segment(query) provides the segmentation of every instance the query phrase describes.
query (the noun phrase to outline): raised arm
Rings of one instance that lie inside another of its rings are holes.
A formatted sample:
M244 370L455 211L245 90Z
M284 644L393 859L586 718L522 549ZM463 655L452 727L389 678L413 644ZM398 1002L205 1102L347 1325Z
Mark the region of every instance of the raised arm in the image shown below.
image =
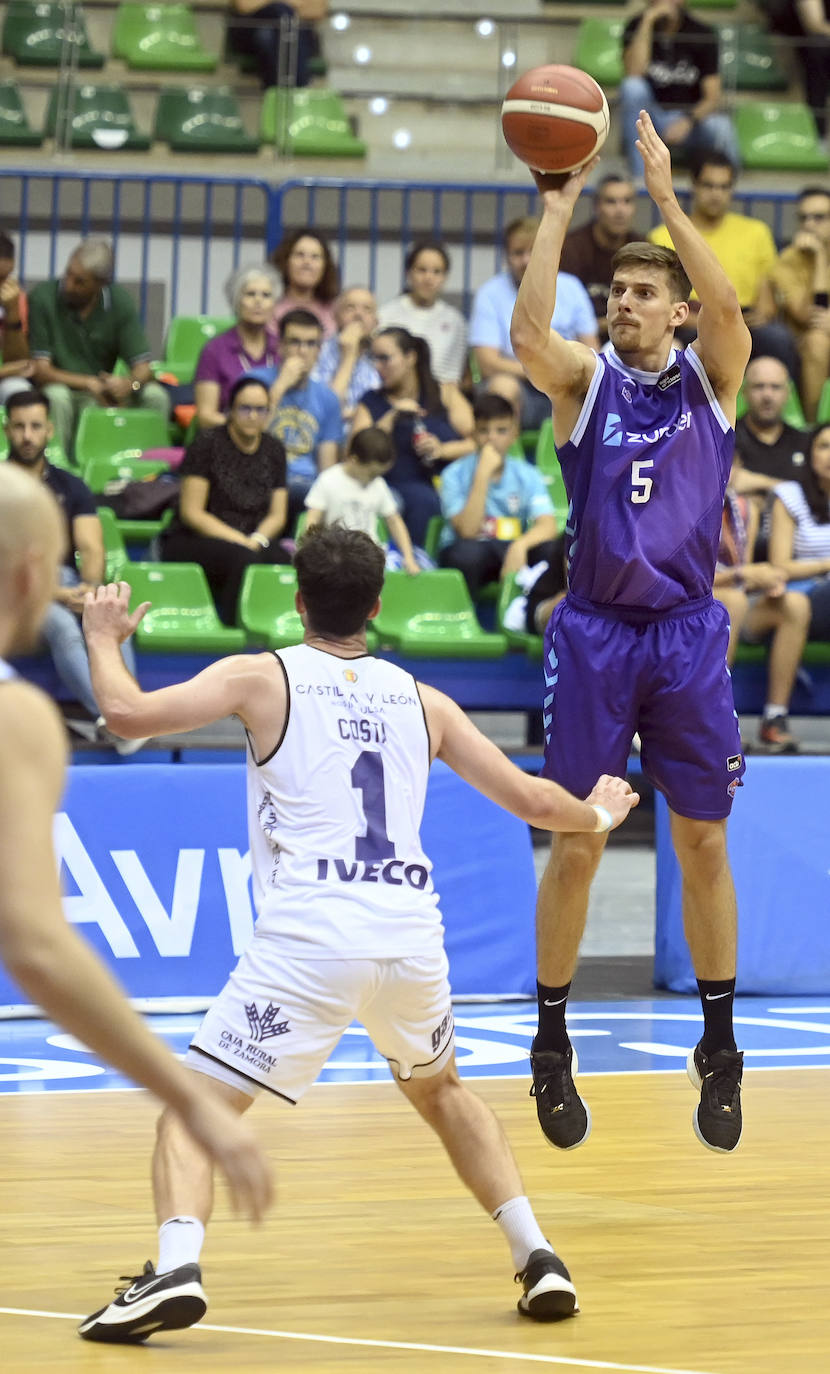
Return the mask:
M433 757L439 757L476 789L509 812L537 827L553 831L590 832L617 827L640 799L623 779L604 777L599 780L586 801L581 801L554 782L528 776L510 762L492 742L480 733L456 703L436 689L418 684L425 713ZM595 807L603 808L611 818L608 826Z
M125 738L139 738L193 729L236 714L252 734L260 759L273 749L282 734L287 706L284 675L271 654L235 655L221 659L188 681L145 693L125 667L119 645L135 631L150 604L145 602L129 614L130 588L126 582L99 587L85 597L83 624L95 697L110 729Z
M720 403L730 423L734 426L736 398L750 354L751 338L742 314L736 291L714 253L698 232L677 201L672 182L671 156L668 149L659 137L647 112L642 111L637 126L639 135L637 147L643 157L646 188L659 211L687 275L700 300L700 309L697 320L698 338L693 346L700 357Z
M563 244L576 201L594 162L568 177L561 188L542 190L543 216L518 293L511 324L511 341L515 352L532 384L551 398L554 409L554 421L561 443L570 433L596 367L596 356L583 344L566 340L549 326L556 302L557 277Z

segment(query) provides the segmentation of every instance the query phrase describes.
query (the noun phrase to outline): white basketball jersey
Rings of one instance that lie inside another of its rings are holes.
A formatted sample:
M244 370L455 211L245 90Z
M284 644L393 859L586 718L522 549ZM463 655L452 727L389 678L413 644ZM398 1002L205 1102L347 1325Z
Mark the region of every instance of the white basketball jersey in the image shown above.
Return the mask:
M4 660L0 657L0 682L16 677L17 675L14 669Z
M258 765L249 746L247 765L249 829L257 932L310 957L393 958L425 953L442 946L443 930L431 878L431 864L422 851L419 832L429 771L429 741L423 709L414 679L400 668L369 656L348 659L300 644L277 654L287 678L288 710L284 734L274 753Z

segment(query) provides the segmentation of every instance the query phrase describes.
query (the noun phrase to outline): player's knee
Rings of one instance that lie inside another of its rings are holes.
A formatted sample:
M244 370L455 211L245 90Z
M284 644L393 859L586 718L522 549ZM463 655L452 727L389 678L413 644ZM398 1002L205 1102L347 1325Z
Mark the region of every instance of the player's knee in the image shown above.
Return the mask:
M578 832L554 836L551 861L561 879L572 885L590 881L597 867L604 848L605 836Z
M684 878L706 883L719 871L727 860L725 823L719 822L685 820L681 826L674 825L674 845Z
M807 595L802 592L787 592L784 598L784 608L786 617L792 622L805 629L809 626L811 614L811 604Z

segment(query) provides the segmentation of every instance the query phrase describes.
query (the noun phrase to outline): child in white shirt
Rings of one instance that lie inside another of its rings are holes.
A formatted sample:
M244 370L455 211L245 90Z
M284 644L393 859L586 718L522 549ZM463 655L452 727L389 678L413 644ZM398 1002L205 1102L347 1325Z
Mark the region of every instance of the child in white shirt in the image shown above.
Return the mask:
M306 528L321 523L328 526L338 522L350 529L363 531L380 543L378 521L383 520L400 554L405 570L414 575L420 571L408 530L399 512L395 497L381 474L389 471L396 459L390 435L374 425L352 436L346 460L324 470L317 476L304 500L308 513ZM395 556L391 555L387 566L400 566Z

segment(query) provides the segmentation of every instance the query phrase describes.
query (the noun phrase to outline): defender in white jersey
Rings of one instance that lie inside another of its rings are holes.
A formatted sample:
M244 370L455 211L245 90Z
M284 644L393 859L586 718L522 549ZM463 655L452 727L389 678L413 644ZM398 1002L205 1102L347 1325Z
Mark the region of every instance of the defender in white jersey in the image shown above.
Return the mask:
M248 809L257 922L251 943L199 1029L187 1057L190 1063L237 1111L244 1111L262 1087L293 1103L308 1089L352 1019L360 1018L405 1095L439 1136L462 1180L500 1225L524 1288L518 1310L538 1320L556 1320L577 1310L569 1273L538 1227L502 1129L486 1105L460 1082L454 1062L453 1020L441 923L429 863L418 838L430 761L436 754L487 796L534 824L551 829L594 831L620 823L637 799L623 779L602 777L583 803L554 783L528 777L508 762L448 698L366 652L366 621L378 612L385 554L366 534L336 526L310 530L297 550L298 606L305 627L304 644L282 652L224 659L184 684L145 694L122 668L118 645L137 625L146 606L129 615L129 587L123 583L90 594L83 617L95 688L109 727L124 735L171 733L236 713L248 734ZM101 1341L136 1341L173 1321L153 1320L156 1295L200 1286L198 1259L211 1204L211 1169L167 1114L160 1124L153 1174L160 1233L158 1258L123 1296L82 1323L81 1335Z
M130 1008L111 976L63 915L57 866L52 849L52 821L65 784L66 737L56 708L39 689L19 678L4 658L0 656L0 958L19 986L53 1019L128 1076L152 1090L178 1112L195 1137L226 1172L238 1203L255 1218L263 1215L271 1195L269 1167L251 1132L223 1103L198 1092L192 1078ZM47 486L17 466L0 464L0 655L31 650L37 641L39 629L52 597L63 552L63 518Z

